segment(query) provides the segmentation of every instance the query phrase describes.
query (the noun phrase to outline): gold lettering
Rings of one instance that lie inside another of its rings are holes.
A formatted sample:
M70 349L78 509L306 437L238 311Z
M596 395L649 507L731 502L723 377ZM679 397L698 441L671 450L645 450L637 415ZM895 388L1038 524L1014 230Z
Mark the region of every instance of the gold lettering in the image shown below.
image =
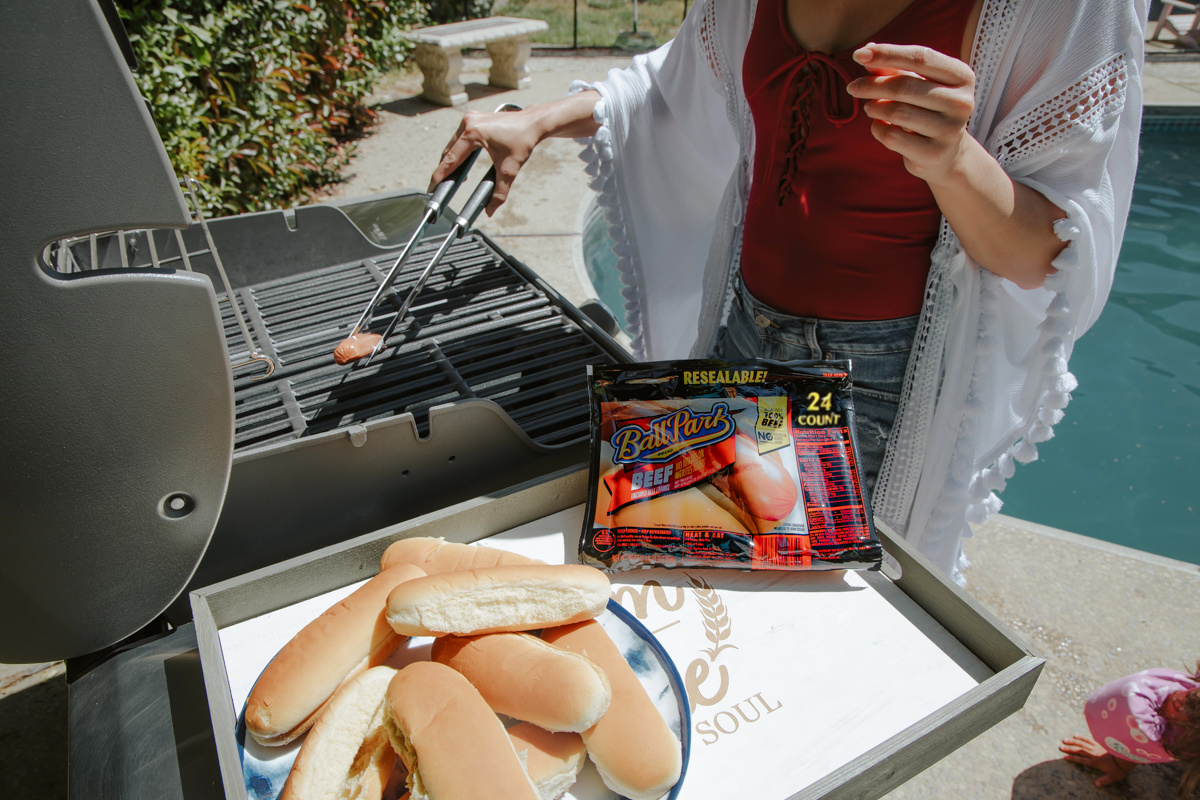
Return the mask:
M713 719L713 724L717 730L726 735L734 733L738 730L740 724L736 716L727 711L717 712ZM732 729L726 730L718 721L723 716L727 716L732 722Z
M676 611L683 607L685 600L684 589L675 586L676 598L674 602L668 601L664 588L657 581L649 580L639 590L629 586L620 586L612 593L612 599L620 605L625 605L624 599L627 595L631 599L635 616L639 619L645 619L647 615L647 606L649 597L652 593L655 600L662 609L669 611Z
M753 698L750 698L745 701L741 701L733 706L733 708L748 724L756 721L760 718L760 713L755 706L753 702ZM756 711L753 718L748 717L741 707L743 703L749 703L750 708Z
M696 724L696 730L698 734L703 737L703 741L705 745L711 745L716 743L719 739L719 734L711 728L711 726L705 719ZM713 737L711 741L707 739L708 734Z
M718 665L718 671L720 678L720 684L715 694L707 695L701 691L702 684L708 679L710 671L708 663L704 658L697 658L692 661L687 668L685 676L686 691L693 713L699 705L712 706L722 701L729 688L729 681L727 668L723 665Z
M709 745L716 744L722 735L728 735L738 732L742 722L749 724L756 722L763 716L754 700L769 714L781 708L783 703L777 703L773 708L763 697L761 692L734 704L731 708L717 712L710 720L698 720L695 725L696 732L703 738L704 744ZM754 716L749 716L752 710Z
M758 693L753 697L757 698L767 712L768 713L772 713L782 707L782 703L780 703L773 708L770 708L766 701L762 697L762 693Z

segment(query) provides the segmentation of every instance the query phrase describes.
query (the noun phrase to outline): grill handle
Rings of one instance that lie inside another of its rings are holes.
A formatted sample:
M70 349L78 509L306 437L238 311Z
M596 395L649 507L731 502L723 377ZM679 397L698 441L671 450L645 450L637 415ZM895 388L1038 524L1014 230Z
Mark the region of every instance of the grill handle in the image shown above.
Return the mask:
M436 222L442 211L445 204L451 199L463 182L479 156L481 148L476 148L467 157L448 177L438 184L426 205L427 211L432 212L432 222Z
M460 236L466 233L472 226L491 198L495 187L496 179L496 169L494 164L487 172L463 207L455 222L455 226Z

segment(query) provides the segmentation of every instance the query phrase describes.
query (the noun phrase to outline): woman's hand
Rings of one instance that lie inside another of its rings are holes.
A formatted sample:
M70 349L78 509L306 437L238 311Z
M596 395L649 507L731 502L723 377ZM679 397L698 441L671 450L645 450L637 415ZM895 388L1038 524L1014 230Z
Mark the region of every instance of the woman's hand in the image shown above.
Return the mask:
M971 138L965 129L974 109L975 74L970 66L960 60L927 47L871 43L856 51L853 58L873 74L849 83L848 92L864 103L864 112L874 120L871 133L886 147L902 155L908 172L931 183L942 181L954 173Z
M1026 289L1039 288L1054 270L1052 262L1066 245L1054 234L1054 222L1067 214L1038 191L1011 179L992 155L966 129L974 109L974 73L965 62L926 47L871 43L856 51L853 58L873 73L850 83L847 91L864 102L865 113L874 120L871 132L884 146L902 156L909 172L927 182L939 207L968 254L980 265Z
M430 192L477 148L485 148L496 168L496 184L486 211L489 217L503 204L519 171L530 158L535 147L545 138L592 136L598 128L592 117L592 111L600 96L596 91L588 90L547 103L532 105L523 110L492 113L472 110L466 112L457 131L443 152L441 160L432 175L429 187Z
M477 148L485 148L496 168L496 183L485 213L491 216L505 200L517 174L527 161L539 141L535 120L528 111L488 112L468 110L464 115L456 133L443 151L440 162L432 175L429 188L430 192Z
M1064 760L1091 768L1102 772L1101 776L1095 780L1094 785L1100 788L1125 780L1138 764L1118 758L1109 753L1098 743L1086 736L1074 736L1062 741L1059 748L1061 752L1065 753Z

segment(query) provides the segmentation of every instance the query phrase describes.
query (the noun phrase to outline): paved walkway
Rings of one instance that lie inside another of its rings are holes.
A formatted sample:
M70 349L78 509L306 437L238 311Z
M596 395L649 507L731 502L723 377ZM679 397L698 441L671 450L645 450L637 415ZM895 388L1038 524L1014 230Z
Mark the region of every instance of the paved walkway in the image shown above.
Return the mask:
M1200 657L1200 607L1200 567L1163 559L1010 518L1000 517L977 529L965 547L971 562L968 591L1049 660L1025 708L890 794L888 798L1171 798L1180 771L1169 767L1140 768L1125 787L1095 790L1086 771L1061 761L1056 748L1059 738L1087 731L1079 708L1089 690L1118 676L1154 665L1186 669ZM520 176L506 206L479 226L575 304L587 299L580 252L583 218L590 198L575 142L555 139L540 148ZM0 797L24 798L32 785L38 797L66 797L66 693L61 664L0 666ZM435 108L418 99L420 76L402 73L391 77L376 90L382 119L374 132L359 142L357 156L345 173L345 181L327 193L328 198L358 197L405 187L424 188L443 147L459 123L463 109ZM463 76L473 108L490 109L504 101L526 105L562 95L572 79L596 80L628 63L628 57L539 56L530 60L533 87L520 91L496 91L486 86L486 60L466 58ZM1200 107L1200 62L1157 61L1145 65L1146 104ZM1153 51L1172 55L1169 47L1159 45Z

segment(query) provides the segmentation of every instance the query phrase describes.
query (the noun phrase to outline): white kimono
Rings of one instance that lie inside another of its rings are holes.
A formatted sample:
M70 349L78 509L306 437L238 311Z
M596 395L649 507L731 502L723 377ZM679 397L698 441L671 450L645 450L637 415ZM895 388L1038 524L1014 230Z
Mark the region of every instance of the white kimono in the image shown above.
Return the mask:
M1068 215L1054 229L1066 243L1044 288L1026 291L980 267L966 254L945 220L932 255L924 305L896 420L873 497L873 511L953 579L963 584L961 538L1001 506L998 496L1018 462L1037 459L1036 443L1050 439L1076 384L1066 365L1076 339L1094 323L1108 297L1130 203L1142 109L1141 78L1147 0L985 0L972 52L977 104L968 128L1013 178L1040 191ZM654 360L705 356L731 303L753 160L754 131L741 77L742 59L754 18L754 0L698 0L675 39L590 87L602 95L594 115L601 128L583 152L618 255L626 314L636 356Z

